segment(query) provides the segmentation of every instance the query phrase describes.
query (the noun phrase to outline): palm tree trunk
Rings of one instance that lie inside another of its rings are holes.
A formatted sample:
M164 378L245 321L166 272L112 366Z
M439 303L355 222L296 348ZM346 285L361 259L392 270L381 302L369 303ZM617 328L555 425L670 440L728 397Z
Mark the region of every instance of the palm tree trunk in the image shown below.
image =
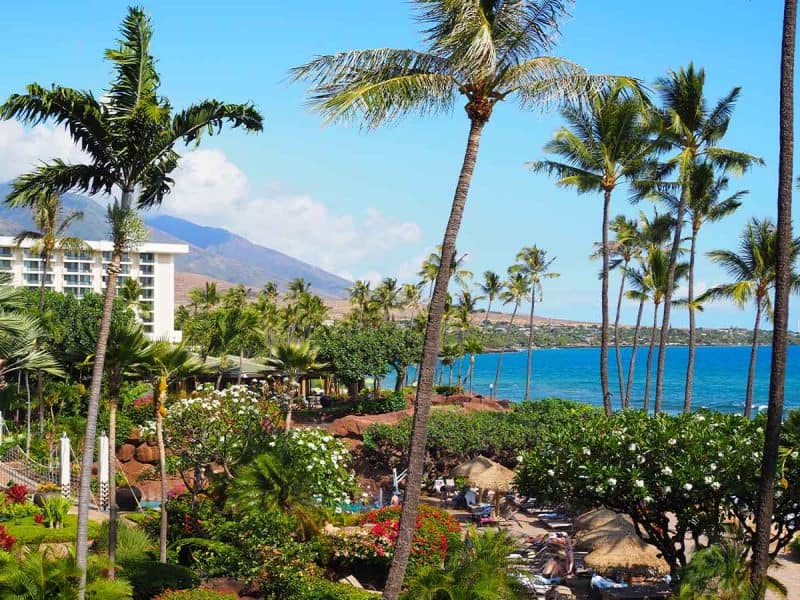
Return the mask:
M473 392L473 376L475 361L475 354L470 354L470 365L468 373L469 387L469 395L472 396Z
M608 346L609 302L609 267L608 244L608 226L611 195L611 189L605 189L604 194L602 225L602 261L601 322L600 375L603 404L606 415L612 415L611 395L609 390L608 367Z
M504 345L500 348L494 381L493 394L495 398L497 395L498 388L502 365L502 361L506 346L508 345L513 324L520 303L516 302L514 307L511 318L507 327Z
M159 562L163 563L167 563L167 540L168 518L167 508L166 504L167 500L167 483L166 452L163 431L164 412L166 401L166 381L162 379L159 383L158 403L156 414L156 435L159 452L160 494L160 522L159 545Z
M383 596L383 600L397 600L401 592L410 553L414 527L420 500L427 436L427 427L431 404L434 372L438 351L440 346L441 326L450 274L450 267L455 251L455 244L477 158L482 130L488 120L490 107L486 106L476 107L470 103L467 108L471 124L463 163L454 196L451 211L444 234L441 252L441 266L437 275L426 326L419 380L410 442L408 474L405 501L403 505L394 552Z
M41 372L37 372L36 377L36 397L39 410L39 434L43 439L44 435L45 411L43 388L44 377ZM43 266L44 272L40 281L39 298L39 317L41 318L44 312L46 287L45 286L47 274L51 258L49 252L45 252L43 258Z
M629 363L628 371L625 394L625 409L629 408L633 381L634 377L636 356L638 350L639 340L639 335L645 300L641 299L639 305L636 323L634 331L634 336Z
M108 541L108 575L109 579L115 579L116 559L116 551L118 516L118 509L116 501L116 417L118 402L118 398L115 392L109 399L109 427L108 442L109 450L108 454L109 494L109 518Z
M797 0L785 0L784 9L781 63L780 98L780 139L778 189L777 249L770 387L763 457L759 482L758 504L756 508L756 533L753 544L752 571L754 584L762 587L770 561L769 551L779 443L783 407L786 370L789 295L792 275L791 247L792 243L792 192L794 72Z
M534 320L535 300L536 286L532 282L531 302L531 306L529 314L529 331L527 343L526 377L524 399L525 401L529 400L530 384L531 380L532 364L533 341L534 337Z
M659 348L656 379L656 386L655 407L656 413L660 412L663 396L663 383L666 355L666 347L668 340L670 328L670 316L677 263L682 236L683 222L689 195L689 184L688 177L684 174L685 180L682 184L681 194L677 209L674 238L670 252L669 265L663 302L663 312L659 342Z
M696 244L698 231L697 227L693 226L690 253L690 258L688 278L688 303L689 325L689 336L688 357L685 384L685 394L683 412L688 414L691 410L693 386L693 382L696 348L696 329L694 301L694 289Z
M623 265L622 275L617 302L614 327L614 334L615 352L619 389L621 409L627 408L627 397L623 385L623 372L621 352L621 347L619 333L619 329L621 314L621 308L623 299L626 280L628 262Z
M106 288L96 347L86 418L86 424L81 458L80 481L79 488L76 551L76 563L81 572L78 594L80 600L85 599L86 571L88 559L88 516L91 493L90 491L98 412L106 351L121 259L121 252L119 248L114 248L111 263L108 267ZM126 190L122 196L122 206L130 208L132 192Z
M646 364L646 375L644 395L643 409L646 414L649 410L650 389L651 377L651 372L652 360L655 344L658 314L658 305L654 304L653 323L651 333L651 337Z
M32 436L31 425L31 413L32 409L31 400L31 395L29 381L29 375L26 371L25 375L26 397L26 454L30 454L31 434Z
M752 339L751 352L749 362L748 374L746 387L744 411L744 416L750 418L752 410L753 393L758 346L758 338L763 298L756 298L756 313Z
M242 381L243 355L243 350L244 349L240 348L239 355L238 373L237 380L237 385L241 385Z
M291 429L291 424L293 408L293 402L292 391L294 388L296 383L294 379L291 379L290 382L291 388L289 391L288 398L287 413L285 423L285 432L288 433Z

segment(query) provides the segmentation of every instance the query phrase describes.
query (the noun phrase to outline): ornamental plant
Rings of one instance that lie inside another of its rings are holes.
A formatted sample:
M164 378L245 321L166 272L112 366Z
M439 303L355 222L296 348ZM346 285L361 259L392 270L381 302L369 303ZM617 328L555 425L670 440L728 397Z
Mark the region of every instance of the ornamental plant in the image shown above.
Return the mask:
M763 443L763 429L760 420L752 421L741 416L703 411L691 414L650 416L638 411L623 411L608 417L598 414L570 421L543 432L535 448L523 454L518 471L518 489L543 500L566 501L587 507L601 505L630 516L640 537L659 549L674 575L687 563L685 540L689 536L699 549L720 541L726 522L736 522L739 528L738 534L747 542L754 533L751 524L757 502L757 480ZM776 553L790 541L798 527L797 513L800 506L800 462L796 456L787 456L785 481L776 478L775 529L772 548Z
M16 484L7 488L5 494L6 502L21 504L26 502L27 498L28 490L27 486L20 484Z
M16 541L15 537L9 534L4 526L0 525L0 549L9 552L12 548Z

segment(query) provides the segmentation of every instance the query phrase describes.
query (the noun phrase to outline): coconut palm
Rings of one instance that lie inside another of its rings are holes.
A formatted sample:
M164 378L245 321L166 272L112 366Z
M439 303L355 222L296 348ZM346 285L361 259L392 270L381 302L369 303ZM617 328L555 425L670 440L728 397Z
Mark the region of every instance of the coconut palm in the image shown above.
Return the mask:
M396 278L387 277L383 279L378 287L376 288L371 297L371 301L383 315L385 321L393 320L392 311L401 307L402 303L401 289Z
M625 293L626 282L630 264L642 251L640 234L637 221L626 217L620 214L609 224L609 230L615 234L615 238L609 245L609 270L619 269L620 273L620 284L616 306L614 324L614 338L615 354L621 407L624 409L628 407L628 398L623 385L623 371L621 351L621 342L619 333L622 303ZM638 322L640 323L641 315L640 309ZM636 344L636 335L633 342Z
M783 408L788 337L788 315L789 297L792 281L791 249L792 245L792 175L794 152L794 76L797 10L797 0L784 0L784 9L781 53L779 150L777 214L778 260L775 289L771 371L764 450L758 488L758 504L756 508L756 533L752 549L752 579L757 588L762 588L769 567L774 495Z
M751 415L759 330L762 317L771 320L773 315L771 295L775 287L776 279L778 238L775 226L769 218L761 220L753 218L741 234L738 252L727 250L715 250L708 253L710 259L724 268L733 282L712 287L699 298L699 302L717 299L731 300L741 307L752 301L755 309L755 318L745 397L744 413L747 418ZM800 253L800 236L792 241L790 264L792 271L791 285L793 290L800 290L800 278L794 270L794 266Z
M351 314L357 321L365 322L371 309L370 302L372 295L371 282L363 280L356 280L352 286L347 289L349 296L349 302L352 308Z
M454 248L453 257L450 264L450 278L456 282L462 289L466 289L473 276L472 272L464 267L468 254L459 255ZM423 277L423 281L429 281L431 285L430 294L434 293L433 286L441 266L441 245L433 252L432 252L423 264L422 268L419 274Z
M154 392L154 411L156 435L159 452L160 492L160 508L159 561L165 564L167 560L167 531L168 527L167 498L167 480L166 453L163 430L163 422L166 415L167 388L172 383L202 374L206 368L203 362L186 349L183 345L173 345L163 341L155 342L153 349L152 375L156 377L156 384Z
M290 281L287 287L287 292L286 296L288 300L292 300L296 301L302 294L310 292L311 284L301 277L297 277Z
M216 283L206 281L203 288L194 288L189 291L189 299L196 312L198 308L208 310L219 304L222 298L217 289Z
M147 321L150 317L149 304L142 302L143 289L138 279L130 277L125 280L123 285L119 289L119 294L125 303L135 314L138 318Z
M443 372L445 367L449 368L448 382L447 384L448 388L452 388L452 384L453 370L455 362L461 351L459 345L454 342L450 342L444 344L440 353L440 360Z
M468 381L468 390L470 395L472 395L473 389L472 387L474 370L476 355L482 353L484 349L482 342L477 336L471 336L466 338L463 344L463 351L469 355L469 368L466 377Z
M321 56L294 70L294 77L311 81L310 102L331 121L358 121L370 129L413 112L428 114L447 113L462 96L470 126L465 154L441 249L441 265L431 298L411 439L408 489L384 598L398 600L410 551L421 486L426 432L436 359L440 344L441 324L457 236L477 157L482 132L498 103L514 99L523 107L544 107L583 97L591 89L609 82L609 77L591 77L575 63L547 55L558 36L560 22L567 12L567 0L484 0L416 0L414 4L424 25L424 51L383 48Z
M727 131L735 104L740 94L740 87L733 88L710 109L704 92L705 84L705 70L696 69L691 62L686 69L682 69L656 81L656 87L662 100L662 106L655 118L660 124L660 142L675 153L667 159L664 167L666 171L677 170L677 185L680 191L679 199L675 212L675 229L669 256L669 267L663 308L656 380L656 409L660 408L663 396L663 381L673 293L685 215L690 196L692 171L702 162L710 162L714 167L740 174L756 164L764 164L762 159L739 151L723 148L718 145Z
M504 304L513 304L512 313L506 329L505 341L499 351L493 388L494 395L497 395L499 382L502 368L502 361L505 350L509 343L512 330L517 312L522 301L527 297L530 287L530 283L525 274L520 272L509 269L508 278L504 285L505 289L501 292L500 297Z
M286 431L290 431L293 406L292 398L307 376L318 372L327 366L323 363L318 361L319 350L307 340L299 343L282 343L275 346L270 350L270 355L266 360L266 373L271 374L278 374L286 378L290 389L286 419Z
M534 333L534 313L537 296L541 302L543 292L542 283L544 279L550 279L559 277L558 273L547 271L556 258L548 258L545 250L534 246L524 247L516 255L517 264L511 268L524 274L529 284L530 304L529 320L528 325L529 329L527 345L526 379L524 399L528 400L529 396L532 368L532 356Z
M489 314L490 314L493 301L499 296L503 288L503 283L501 277L496 273L490 270L488 270L483 273L483 282L479 284L479 289L485 296L488 301L487 307L484 319L484 325L488 320Z
M401 299L403 306L411 310L410 320L413 321L420 306L421 298L421 289L420 285L412 283L405 283L401 288Z
M601 280L601 330L600 369L601 389L606 414L612 413L608 376L609 268L610 262L608 233L612 194L619 185L638 176L651 161L656 147L651 131L643 118L643 103L639 95L623 84L617 84L602 90L592 98L586 107L568 107L562 110L562 115L569 125L558 130L553 138L545 147L545 152L559 156L563 161L546 160L529 163L533 171L556 176L558 185L573 187L580 193L601 193L603 198L601 250L602 263Z
M686 206L686 213L691 229L691 241L689 262L687 306L689 314L689 334L684 406L684 412L690 412L692 399L694 366L696 350L696 324L695 313L697 309L694 288L694 277L697 237L703 224L717 221L735 212L741 204L740 200L748 191L740 191L728 196L722 196L729 184L729 179L724 175L717 176L713 165L707 160L695 166L690 175L688 199ZM668 190L662 190L659 196L676 212L681 199Z
M117 327L112 327L106 354L105 367L106 383L109 402L109 451L108 455L109 469L109 490L110 508L109 512L108 565L109 577L114 579L116 564L116 539L118 520L118 509L116 503L116 419L120 393L127 376L140 375L151 368L154 355L153 346L138 323L126 323Z
M122 252L139 236L133 234L121 235L124 228L136 225L134 205L144 208L160 205L172 186L171 174L179 164L180 156L175 149L177 142L199 142L204 133L218 133L225 123L251 131L261 131L262 116L250 104L228 104L215 100L206 100L175 113L167 99L159 94L160 81L150 49L152 31L150 20L140 8L131 7L122 23L118 47L106 51L106 57L111 63L115 76L101 103L93 93L59 86L46 87L30 84L24 93L12 95L0 109L0 119L17 118L29 124L51 121L64 125L72 138L89 157L85 164L70 164L57 157L15 180L8 201L19 204L29 204L44 191L56 193L73 190L95 194L120 194L110 209L114 247L108 277L90 390L82 463L78 510L77 563L84 573L87 565L89 488L104 359ZM84 598L85 579L83 575L79 595ZM143 227L132 227L136 234L143 234Z
M477 309L477 303L484 298L481 296L473 296L469 290L463 289L458 293L458 303L453 308L458 336L458 344L461 351L458 357L459 361L457 379L459 386L463 380L461 378L462 370L463 348L464 336L471 326L471 318Z

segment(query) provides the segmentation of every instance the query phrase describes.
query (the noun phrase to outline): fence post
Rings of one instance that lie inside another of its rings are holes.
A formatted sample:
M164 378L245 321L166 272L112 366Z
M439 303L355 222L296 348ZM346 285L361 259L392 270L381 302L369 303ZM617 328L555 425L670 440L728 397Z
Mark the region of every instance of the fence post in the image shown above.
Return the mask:
M2 411L0 411L0 446L3 442L4 428L5 427L3 418Z
M104 430L99 437L99 506L100 510L105 511L109 509L109 440Z
M71 460L70 441L65 431L60 441L60 480L62 496L69 499L71 496Z

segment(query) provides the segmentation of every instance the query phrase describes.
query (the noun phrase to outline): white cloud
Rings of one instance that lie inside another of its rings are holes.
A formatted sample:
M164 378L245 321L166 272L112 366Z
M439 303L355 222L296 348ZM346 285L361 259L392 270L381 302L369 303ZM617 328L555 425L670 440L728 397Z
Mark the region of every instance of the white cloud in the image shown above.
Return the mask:
M388 216L374 208L367 208L363 215L337 214L325 204L306 195L289 193L279 190L260 192L253 190L246 175L220 151L200 149L185 155L176 173L174 190L164 206L167 212L205 225L225 227L255 242L281 251L330 271L350 273L356 271L361 261L419 241L422 233L418 224ZM369 279L381 276L373 271L363 276Z
M16 121L0 121L0 181L9 181L22 174L31 170L44 161L54 158L59 158L67 162L74 162L83 160L84 154L71 140L63 128L54 128L41 125L28 129Z

